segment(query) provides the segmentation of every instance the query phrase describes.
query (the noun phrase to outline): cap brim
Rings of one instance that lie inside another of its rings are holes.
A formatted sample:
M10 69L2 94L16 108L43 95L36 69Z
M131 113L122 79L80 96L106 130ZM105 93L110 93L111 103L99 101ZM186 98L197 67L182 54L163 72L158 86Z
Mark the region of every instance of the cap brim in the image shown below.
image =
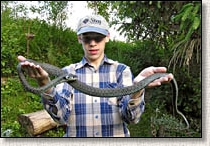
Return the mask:
M108 31L105 29L98 28L94 27L84 27L80 29L77 33L77 35L79 35L83 33L92 32L94 32L102 34L106 36L108 35Z

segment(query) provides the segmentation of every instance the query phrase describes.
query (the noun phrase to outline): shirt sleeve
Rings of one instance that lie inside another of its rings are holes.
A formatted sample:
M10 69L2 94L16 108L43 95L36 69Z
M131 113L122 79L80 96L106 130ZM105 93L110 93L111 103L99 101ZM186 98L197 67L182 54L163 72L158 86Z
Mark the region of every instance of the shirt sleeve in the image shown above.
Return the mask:
M70 88L72 88L69 84L65 83L60 83L62 84L59 84L55 87L52 89L51 93L47 94L45 93L41 94L42 98L42 100L44 107L46 110L51 116L55 121L61 124L65 124L68 123L68 118L72 109L71 98L72 92L71 94L72 89Z
M141 95L135 99L131 99L131 96L133 95L129 95L122 97L119 104L120 110L122 116L123 122L124 120L127 124L134 123L138 123L142 114L144 111L145 107L145 103L144 98L145 92L143 91ZM126 67L124 71L123 71L121 76L119 76L119 80L124 87L126 86L130 86L134 84L133 81L133 76L131 71L129 67Z

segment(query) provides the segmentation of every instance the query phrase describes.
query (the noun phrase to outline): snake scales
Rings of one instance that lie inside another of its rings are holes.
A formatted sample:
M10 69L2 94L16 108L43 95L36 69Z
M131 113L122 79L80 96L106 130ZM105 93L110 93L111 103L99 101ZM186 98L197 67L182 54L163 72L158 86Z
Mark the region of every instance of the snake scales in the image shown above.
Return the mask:
M114 97L132 94L144 88L150 83L155 80L159 78L167 75L167 73L156 73L131 86L129 86L121 88L98 88L90 86L78 80L76 75L66 73L61 69L57 67L50 64L45 63L41 63L31 59L27 59L24 61L28 61L40 66L51 75L56 76L56 78L51 81L47 85L40 87L34 87L30 85L29 85L21 67L21 63L20 62L17 66L17 73L18 71L19 78L25 89L32 93L39 94L52 87L58 84L63 82L67 82L69 84L74 88L86 94L93 96L111 98L109 97ZM173 90L173 98L172 102L175 107L176 112L183 117L187 125L184 129L188 129L189 128L189 124L185 116L179 111L177 106L178 92L178 87L175 78L171 79L171 83Z

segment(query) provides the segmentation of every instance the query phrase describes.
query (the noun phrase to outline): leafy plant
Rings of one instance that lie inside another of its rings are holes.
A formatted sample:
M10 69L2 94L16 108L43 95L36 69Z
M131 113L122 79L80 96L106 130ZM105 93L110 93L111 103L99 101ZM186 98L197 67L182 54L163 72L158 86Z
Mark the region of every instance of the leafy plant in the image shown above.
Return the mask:
M169 63L169 68L173 63L173 67L175 71L175 67L179 62L179 67L187 65L188 66L190 65L190 61L193 59L197 61L197 63L200 63L201 57L201 3L199 2L192 2L194 3L189 3L184 5L177 15L175 15L171 20L175 23L179 23L179 38L178 36L176 40L175 38L175 42L176 43L172 44L173 55L174 54Z

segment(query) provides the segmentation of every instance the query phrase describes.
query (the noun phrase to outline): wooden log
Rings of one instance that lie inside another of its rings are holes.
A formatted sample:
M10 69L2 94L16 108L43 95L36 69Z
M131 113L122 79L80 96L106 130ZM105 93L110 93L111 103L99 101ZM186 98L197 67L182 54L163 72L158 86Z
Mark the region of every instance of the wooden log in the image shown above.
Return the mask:
M27 132L32 136L35 136L44 132L53 128L57 126L59 126L59 124L54 121L51 117L46 110L40 110L35 112L26 114L22 114L18 116L18 120L21 125L26 128Z

